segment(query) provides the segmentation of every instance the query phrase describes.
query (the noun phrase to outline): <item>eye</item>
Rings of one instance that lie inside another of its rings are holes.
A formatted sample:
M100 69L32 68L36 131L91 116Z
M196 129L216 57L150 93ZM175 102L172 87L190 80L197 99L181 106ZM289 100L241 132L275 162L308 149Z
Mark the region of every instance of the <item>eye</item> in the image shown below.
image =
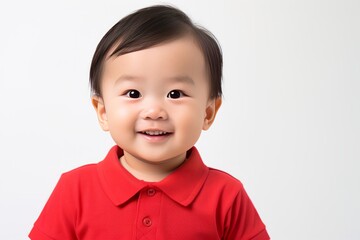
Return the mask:
M168 98L177 99L181 97L184 97L185 95L182 91L178 90L173 90L169 92L167 96Z
M132 90L134 89L127 91L125 95L130 98L140 98L141 96L140 92L137 90Z

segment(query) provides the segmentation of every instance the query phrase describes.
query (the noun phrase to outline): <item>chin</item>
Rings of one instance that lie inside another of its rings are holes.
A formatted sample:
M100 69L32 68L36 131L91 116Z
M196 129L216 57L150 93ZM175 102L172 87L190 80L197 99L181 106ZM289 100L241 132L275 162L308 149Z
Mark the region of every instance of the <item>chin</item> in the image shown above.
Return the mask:
M161 154L151 153L153 154L145 155L140 155L139 154L138 159L144 160L142 161L154 164L159 164L170 161L174 160L178 157L182 155L183 154L177 155L169 155Z

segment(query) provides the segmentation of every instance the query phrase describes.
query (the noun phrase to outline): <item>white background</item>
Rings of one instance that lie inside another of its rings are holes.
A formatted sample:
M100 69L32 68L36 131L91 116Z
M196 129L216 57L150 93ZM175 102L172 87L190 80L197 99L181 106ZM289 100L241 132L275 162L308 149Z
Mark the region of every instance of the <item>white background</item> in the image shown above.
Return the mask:
M181 9L196 22L206 27L216 35L224 51L224 103L213 128L203 134L197 145L206 164L222 169L241 179L267 227L272 239L289 240L348 239L353 240L360 239L360 13L360 2L356 0L309 0L187 1L168 1ZM106 31L121 18L136 9L160 2L152 1L67 1L1 1L0 6L0 185L0 239L25 239L56 183L61 173L86 163L99 162L113 144L109 135L101 131L90 102L88 75L91 58L97 44Z

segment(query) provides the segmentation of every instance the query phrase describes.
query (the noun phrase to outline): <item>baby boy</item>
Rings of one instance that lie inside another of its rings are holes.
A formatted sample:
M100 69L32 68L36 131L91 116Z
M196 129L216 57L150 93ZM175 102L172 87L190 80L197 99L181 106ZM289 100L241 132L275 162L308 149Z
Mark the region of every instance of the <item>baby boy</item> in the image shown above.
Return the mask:
M198 151L194 146L203 130L208 130L214 121L217 112L221 105L222 54L219 45L211 33L193 24L186 14L175 8L161 5L141 9L123 18L107 32L98 45L93 58L90 71L90 82L93 94L92 100L101 128L109 132L116 144L102 161L96 164L89 164L63 174L29 235L32 240L103 240L121 239L196 240L228 239L261 240L269 239L266 229L240 181L226 173L206 166L203 162Z

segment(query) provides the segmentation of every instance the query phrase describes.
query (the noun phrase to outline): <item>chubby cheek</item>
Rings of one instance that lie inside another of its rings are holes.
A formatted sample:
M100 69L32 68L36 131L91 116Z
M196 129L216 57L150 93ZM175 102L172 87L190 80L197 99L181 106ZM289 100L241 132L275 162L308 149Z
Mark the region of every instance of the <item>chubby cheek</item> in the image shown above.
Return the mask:
M178 128L181 128L182 132L184 132L188 137L196 139L199 137L202 130L202 128L205 116L205 111L202 107L196 106L194 106L194 107L182 109L181 111L177 111L175 118L177 122Z
M112 105L107 109L107 113L110 131L115 133L118 132L118 134L126 134L126 131L134 129L134 122L136 122L136 117L135 110L124 105L118 106L120 105Z

